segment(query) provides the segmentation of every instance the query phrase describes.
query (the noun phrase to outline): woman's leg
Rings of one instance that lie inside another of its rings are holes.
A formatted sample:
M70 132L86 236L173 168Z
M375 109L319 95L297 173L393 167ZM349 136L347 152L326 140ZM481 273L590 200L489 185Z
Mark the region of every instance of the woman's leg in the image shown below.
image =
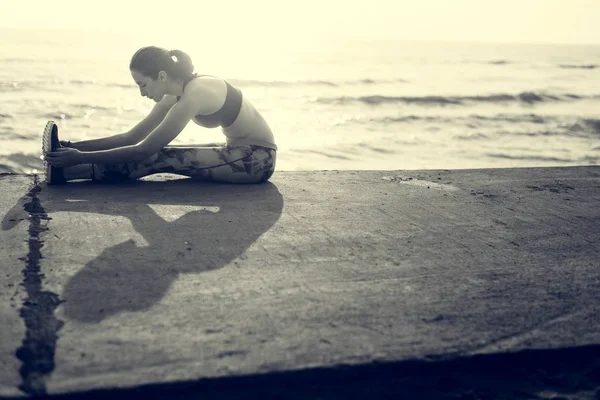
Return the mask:
M231 183L257 183L264 182L270 178L274 171L277 153L273 150L259 146L242 146L228 147L224 145L212 147L186 146L167 146L159 152L145 160L125 164L111 165L85 165L73 167L78 169L65 169L65 176L67 180L88 178L103 182L119 182L139 178L158 173L170 173L188 176L197 179Z
M66 181L77 180L87 180L92 179L92 164L81 164L73 166L64 168L63 175Z

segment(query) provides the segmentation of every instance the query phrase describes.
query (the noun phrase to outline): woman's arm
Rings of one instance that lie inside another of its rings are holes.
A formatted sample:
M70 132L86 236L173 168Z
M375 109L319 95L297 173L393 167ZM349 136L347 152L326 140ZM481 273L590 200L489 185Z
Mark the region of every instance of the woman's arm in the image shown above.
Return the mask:
M138 143L112 149L93 151L82 151L80 157L80 163L105 164L117 164L143 160L155 154L179 135L192 118L192 117L198 113L198 103L201 99L188 97L184 98L171 107L160 124Z
M128 132L115 135L103 138L76 142L72 142L68 147L83 151L98 151L111 149L133 145L140 142L162 122L170 109L177 100L175 96L164 96L162 100L155 105L149 114L140 122Z
M131 144L131 139L128 132L124 133L115 135L108 137L97 139L82 141L75 142L71 142L67 147L73 148L82 151L90 151L101 150L125 146Z

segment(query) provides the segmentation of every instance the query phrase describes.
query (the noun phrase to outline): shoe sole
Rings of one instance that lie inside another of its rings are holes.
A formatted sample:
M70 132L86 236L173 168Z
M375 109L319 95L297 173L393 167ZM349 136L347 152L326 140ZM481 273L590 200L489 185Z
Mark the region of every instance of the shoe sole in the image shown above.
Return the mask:
M54 121L48 121L46 125L43 133L42 144L42 150L44 156L49 152L56 150L59 146L58 132L58 128ZM44 160L43 163L46 180L47 184L54 184L59 182L54 182L56 179L53 180L53 169L48 162Z

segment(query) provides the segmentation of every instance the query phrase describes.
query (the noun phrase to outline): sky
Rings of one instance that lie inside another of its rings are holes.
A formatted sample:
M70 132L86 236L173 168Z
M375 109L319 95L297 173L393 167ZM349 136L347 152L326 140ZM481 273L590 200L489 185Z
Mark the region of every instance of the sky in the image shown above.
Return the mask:
M149 39L185 37L198 42L243 43L249 45L262 42L277 43L281 45L299 45L337 38L467 41L488 42L531 43L600 44L600 25L597 21L600 10L600 0L353 0L308 0L289 2L282 0L217 0L211 3L205 0L182 1L99 0L0 0L0 27L39 28L59 28L140 35ZM0 40L11 40L5 37Z

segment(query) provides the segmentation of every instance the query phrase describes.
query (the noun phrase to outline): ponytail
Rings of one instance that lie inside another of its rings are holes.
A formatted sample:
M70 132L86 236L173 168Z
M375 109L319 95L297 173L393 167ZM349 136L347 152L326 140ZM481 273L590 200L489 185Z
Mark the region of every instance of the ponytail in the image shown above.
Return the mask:
M194 67L190 56L186 53L180 50L170 50L168 53L173 64L172 70L173 74L173 78L184 80L188 78L192 75L194 71ZM167 73L171 74L168 70Z

